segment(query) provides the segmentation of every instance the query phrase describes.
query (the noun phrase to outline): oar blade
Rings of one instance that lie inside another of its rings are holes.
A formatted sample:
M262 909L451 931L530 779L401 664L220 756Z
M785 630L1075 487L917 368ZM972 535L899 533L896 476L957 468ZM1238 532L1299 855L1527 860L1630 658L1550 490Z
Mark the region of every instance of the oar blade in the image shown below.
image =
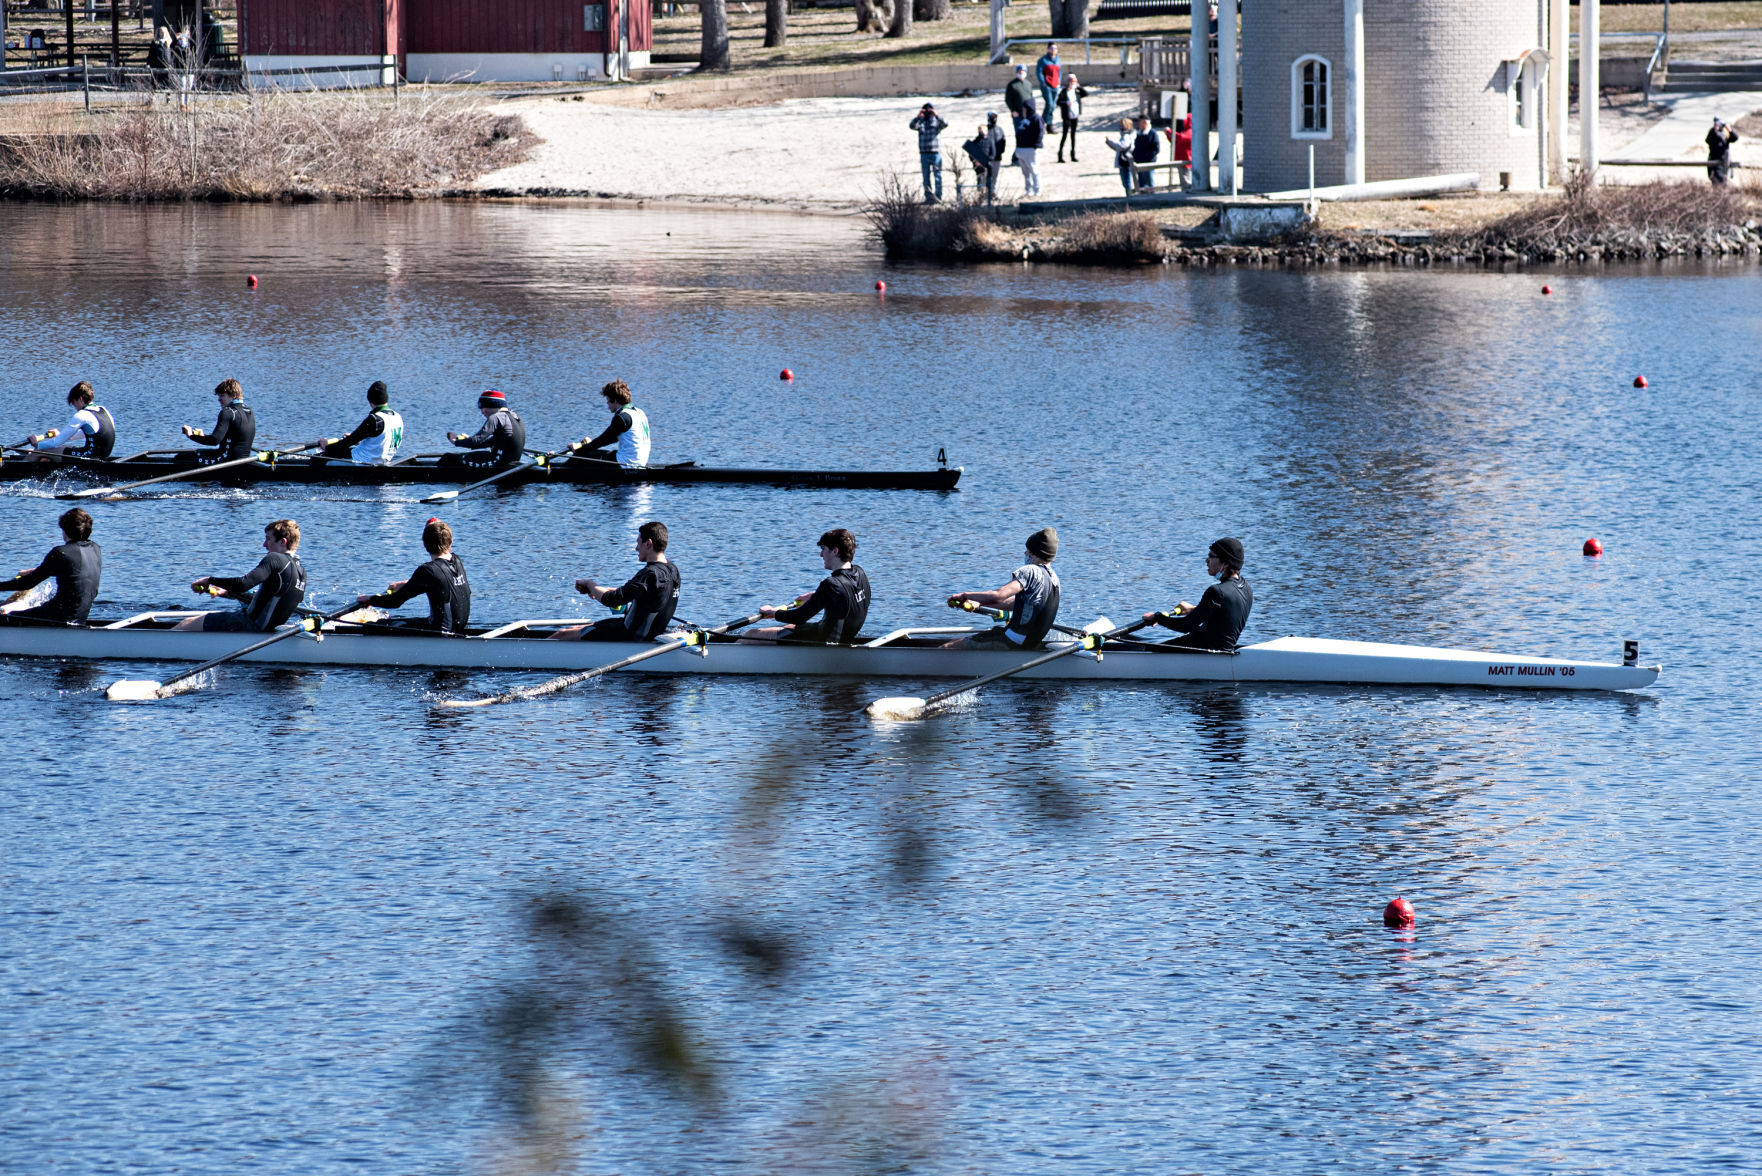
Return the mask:
M885 721L913 721L924 717L928 712L925 698L917 697L888 697L875 700L865 709L865 713L869 718Z
M459 496L460 491L454 490L436 492L420 500L425 504L433 504L451 501Z
M131 702L154 701L161 697L161 682L154 680L137 680L123 679L112 683L105 692L106 700L114 702Z

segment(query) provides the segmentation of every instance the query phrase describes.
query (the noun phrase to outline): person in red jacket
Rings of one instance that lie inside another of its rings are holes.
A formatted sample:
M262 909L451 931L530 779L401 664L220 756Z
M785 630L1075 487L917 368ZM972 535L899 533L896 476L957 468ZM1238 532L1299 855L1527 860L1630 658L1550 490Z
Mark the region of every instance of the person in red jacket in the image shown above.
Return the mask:
M1193 135L1191 114L1180 117L1173 126L1165 131L1172 141L1173 151L1172 159L1178 166L1178 177L1181 188L1185 190L1191 187L1192 173L1192 143Z

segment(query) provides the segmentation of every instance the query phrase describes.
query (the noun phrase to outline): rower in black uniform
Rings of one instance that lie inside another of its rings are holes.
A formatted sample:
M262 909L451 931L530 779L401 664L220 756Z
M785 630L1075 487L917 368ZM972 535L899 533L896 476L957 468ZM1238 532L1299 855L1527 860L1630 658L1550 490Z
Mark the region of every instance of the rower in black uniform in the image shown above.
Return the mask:
M471 591L462 561L452 551L453 535L449 525L437 518L429 518L423 531L422 542L431 559L417 568L408 580L390 584L385 594L358 596L358 603L381 608L397 608L419 595L426 595L430 611L427 620L407 620L400 623L405 627L429 629L440 633L464 635L469 618Z
M616 590L605 588L590 578L577 579L574 588L611 608L622 609L622 614L585 626L576 626L558 631L553 637L563 640L641 642L651 641L665 630L673 617L680 591L680 577L677 567L667 559L668 530L660 521L648 521L639 528L635 552L643 565L636 575Z
M270 632L285 622L305 598L306 571L295 553L301 540L297 521L282 518L265 526L264 556L252 570L241 577L203 577L191 583L193 592L211 594L217 593L244 601L244 609L232 612L205 612L177 624L178 630Z
M943 648L995 648L1025 650L1040 650L1056 619L1060 603L1061 585L1057 574L1050 565L1056 556L1059 540L1055 529L1048 525L1030 535L1024 544L1028 562L1013 572L1010 580L997 590L986 592L957 592L948 599L950 604L972 603L981 607L1009 609L1009 615L1001 625L945 644Z
M67 394L66 401L75 411L67 426L28 438L35 449L38 461L51 461L60 456L71 456L94 460L108 460L112 454L116 437L115 422L108 409L95 403L95 392L89 382L79 381Z
M1253 598L1251 588L1240 575L1244 560L1244 546L1238 538L1219 538L1210 545L1206 562L1207 572L1218 580L1206 589L1197 607L1182 600L1173 613L1155 612L1143 614L1144 620L1175 630L1184 635L1162 642L1165 646L1225 651L1234 650L1251 612Z
M863 569L853 563L856 544L853 534L843 527L826 531L818 540L820 557L828 574L812 593L786 608L760 607L760 614L786 623L782 626L749 630L741 635L741 641L778 641L850 645L857 642L871 602L870 585ZM811 620L823 612L822 620Z
M183 434L199 445L216 448L216 452L211 458L203 454L201 461L225 461L247 457L252 453L256 427L253 410L242 401L242 388L238 380L229 377L217 385L214 392L220 403L220 411L213 431L209 433L182 425Z
M487 451L482 455L448 455L452 460L474 466L497 467L518 463L522 458L525 445L525 428L520 418L507 404L505 395L501 391L487 390L478 397L478 406L485 420L478 432L469 436L448 432L447 439L455 445L466 449Z
M38 567L21 572L17 577L0 583L0 591L30 589L52 577L57 581L55 595L44 604L5 615L5 619L84 625L98 590L102 566L101 549L90 540L94 520L84 509L73 508L60 515L59 524L65 542L51 550Z
M394 461L404 436L404 422L400 414L390 406L388 387L381 381L373 381L366 393L369 409L367 416L351 431L341 438L327 441L320 451L323 458L344 459L365 465L385 465Z

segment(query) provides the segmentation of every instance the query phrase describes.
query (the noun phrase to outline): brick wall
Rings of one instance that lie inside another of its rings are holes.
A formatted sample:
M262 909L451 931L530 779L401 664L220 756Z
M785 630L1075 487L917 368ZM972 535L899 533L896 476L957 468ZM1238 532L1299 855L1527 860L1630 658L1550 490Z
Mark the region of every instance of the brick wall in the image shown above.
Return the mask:
M1365 178L1375 180L1469 171L1481 173L1483 187L1497 186L1499 172L1511 172L1514 188L1541 187L1541 144L1537 130L1512 132L1504 62L1544 43L1545 0L1365 0ZM1315 144L1317 185L1338 184L1344 178L1344 15L1341 0L1243 0L1244 187L1250 191L1293 189L1307 184L1309 145ZM1331 139L1295 139L1291 133L1292 62L1307 54L1318 54L1332 63Z

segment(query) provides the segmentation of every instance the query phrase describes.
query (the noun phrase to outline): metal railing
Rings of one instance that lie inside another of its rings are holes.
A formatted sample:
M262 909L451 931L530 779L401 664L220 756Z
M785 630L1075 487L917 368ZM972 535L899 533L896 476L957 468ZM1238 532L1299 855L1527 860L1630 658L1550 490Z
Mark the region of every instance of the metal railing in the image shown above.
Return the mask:
M1654 75L1661 66L1667 64L1668 31L1658 35L1653 52L1646 66L1643 81L1643 97L1645 102L1649 104L1651 100Z
M1091 45L1096 44L1116 44L1120 46L1119 65L1128 66L1131 47L1139 43L1139 38L1127 37L1054 38L1050 37L1021 37L1005 39L994 51L990 63L994 65L1003 64L1011 46L1020 45L1082 45L1084 49L1084 66L1092 64Z

